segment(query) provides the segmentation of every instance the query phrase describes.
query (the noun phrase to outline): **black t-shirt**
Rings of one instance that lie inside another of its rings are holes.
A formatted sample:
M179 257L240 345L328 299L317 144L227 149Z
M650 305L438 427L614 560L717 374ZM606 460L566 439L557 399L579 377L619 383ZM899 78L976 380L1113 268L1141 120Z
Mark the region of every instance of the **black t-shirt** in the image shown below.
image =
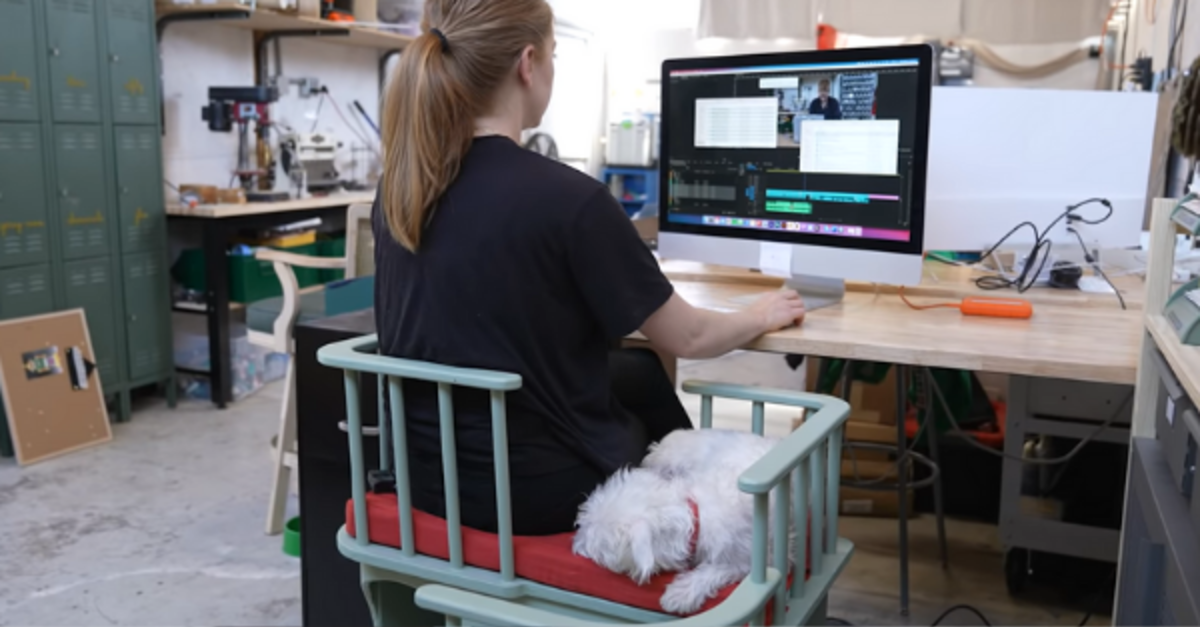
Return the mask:
M674 289L608 189L590 177L518 146L506 137L476 138L453 182L432 215L415 255L392 239L376 199L373 223L376 242L376 315L381 351L387 355L456 366L505 371L523 376L522 389L507 396L510 468L517 475L537 475L587 464L606 474L640 459L644 444L631 434L630 416L611 396L607 353L614 341L636 330L669 299ZM454 397L459 465L464 470L488 471L493 461L488 395L457 390ZM431 385L406 384L405 398L412 456L434 469L440 457L436 388Z

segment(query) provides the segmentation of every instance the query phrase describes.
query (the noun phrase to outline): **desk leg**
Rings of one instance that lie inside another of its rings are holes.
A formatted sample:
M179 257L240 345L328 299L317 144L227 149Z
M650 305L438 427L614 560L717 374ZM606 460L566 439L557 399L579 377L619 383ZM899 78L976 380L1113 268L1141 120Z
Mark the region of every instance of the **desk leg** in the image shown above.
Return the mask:
M230 311L228 277L228 261L225 248L227 244L225 230L219 220L206 220L204 230L205 275L206 279L206 309L208 329L211 399L219 408L224 409L232 399L232 385L230 367L230 336L229 323Z
M906 414L907 402L906 368L896 364L896 401L897 407L896 418L898 456L897 462L899 469L897 474L898 511L900 570L900 611L902 616L909 616L908 517L908 470L907 441L904 418Z
M937 430L937 423L935 421L926 427L930 457L936 469L938 476L933 485L934 503L938 538L943 570L948 570L948 547L945 529L943 491L938 440L940 436ZM918 371L914 376L923 376L932 378L933 374L931 370L926 368ZM937 411L930 411L926 419L932 420ZM928 388L924 385L923 390Z

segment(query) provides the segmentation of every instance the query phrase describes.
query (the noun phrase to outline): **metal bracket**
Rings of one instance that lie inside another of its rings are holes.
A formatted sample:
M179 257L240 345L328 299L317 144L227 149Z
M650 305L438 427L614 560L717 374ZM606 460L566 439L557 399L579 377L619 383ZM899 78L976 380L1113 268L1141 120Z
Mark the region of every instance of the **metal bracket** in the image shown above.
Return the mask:
M231 20L242 20L249 19L250 14L242 10L230 11L213 10L210 11L173 13L159 18L156 22L156 44L159 60L160 119L162 123L161 134L165 136L165 94L163 84L161 56L161 42L167 27L174 23L181 22Z
M268 78L269 70L267 60L267 46L278 39L293 37L328 37L349 36L351 32L347 29L304 29L300 30L284 30L267 32L257 41L256 58L256 82L260 87L268 84Z
M382 54L379 61L379 89L381 96L385 93L385 88L387 80L387 66L393 56L400 55L403 51L402 49L390 49Z
M205 11L173 13L159 18L156 22L157 37L160 43L167 26L177 22L228 20L242 20L249 19L251 13L241 10L230 11L212 10Z

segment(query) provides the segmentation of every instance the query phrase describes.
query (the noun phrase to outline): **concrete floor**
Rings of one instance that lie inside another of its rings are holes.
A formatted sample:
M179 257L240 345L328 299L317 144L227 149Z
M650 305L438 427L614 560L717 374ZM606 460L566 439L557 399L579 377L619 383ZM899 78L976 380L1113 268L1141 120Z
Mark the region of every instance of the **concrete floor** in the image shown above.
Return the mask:
M276 383L222 412L203 402L186 402L173 412L154 399L138 404L133 422L115 426L113 442L25 468L0 459L0 625L300 625L299 562L281 553L281 539L262 534L270 464L268 440L274 432L281 387ZM1078 624L1081 612L1047 602L1011 601L1004 589L1001 551L994 526L956 521L949 522L951 568L944 572L938 563L933 518L925 515L911 522L912 613L906 619L897 612L896 520L842 517L841 533L857 544L857 552L831 595L830 614L857 624L928 625L945 607L962 602L978 606L994 624ZM801 374L787 370L781 358L745 353L713 362L681 364L680 379L699 378L794 388L802 384ZM748 408L718 404L716 422L722 426L745 425ZM792 412L780 410L768 413L768 429L779 434L790 426ZM943 625L976 625L979 621L968 614L956 614ZM684 401L696 409L695 398Z

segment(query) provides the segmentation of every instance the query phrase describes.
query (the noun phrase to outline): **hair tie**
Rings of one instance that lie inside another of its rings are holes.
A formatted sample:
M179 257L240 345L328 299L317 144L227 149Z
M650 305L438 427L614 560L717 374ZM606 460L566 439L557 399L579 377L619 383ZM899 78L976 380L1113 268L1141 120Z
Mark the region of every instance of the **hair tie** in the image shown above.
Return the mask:
M441 42L441 47L443 52L449 52L450 47L448 40L446 36L441 30L436 28L433 28L429 31L438 38Z

